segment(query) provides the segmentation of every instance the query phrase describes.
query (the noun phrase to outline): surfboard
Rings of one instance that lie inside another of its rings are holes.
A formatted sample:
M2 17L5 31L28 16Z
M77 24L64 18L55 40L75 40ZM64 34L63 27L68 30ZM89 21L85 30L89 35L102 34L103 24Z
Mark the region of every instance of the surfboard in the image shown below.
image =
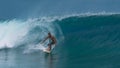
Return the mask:
M52 47L50 51L47 50L48 46L44 49L43 48L43 52L47 53L51 53L52 51L55 47L55 45L52 45Z
M48 51L46 48L45 50L42 50L46 53L50 53L52 51Z

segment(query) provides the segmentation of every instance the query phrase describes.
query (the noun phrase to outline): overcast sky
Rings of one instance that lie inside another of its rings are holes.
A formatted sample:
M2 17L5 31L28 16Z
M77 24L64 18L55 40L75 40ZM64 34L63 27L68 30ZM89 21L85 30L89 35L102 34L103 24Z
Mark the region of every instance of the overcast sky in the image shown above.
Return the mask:
M28 17L32 16L30 17L35 17L45 15L59 15L70 14L79 13L94 12L104 12L102 11L109 12L120 12L120 0L0 0L0 19L5 19L20 18Z

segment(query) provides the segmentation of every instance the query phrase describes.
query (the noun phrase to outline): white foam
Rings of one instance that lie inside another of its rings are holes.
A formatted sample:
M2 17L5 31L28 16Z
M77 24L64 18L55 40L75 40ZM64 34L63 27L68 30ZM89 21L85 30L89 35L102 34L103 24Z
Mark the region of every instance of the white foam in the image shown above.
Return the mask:
M28 54L36 51L40 51L41 50L42 51L46 49L46 48L43 44L39 44L35 45L34 44L27 46L23 53L26 54Z
M20 21L12 20L10 21L0 22L0 48L5 48L3 47L12 48L14 46L15 42L16 42L24 36L26 35L28 28L24 26L27 24L23 23L20 24Z
M101 12L91 12L79 13L67 14L69 15L65 14L67 15L58 16L48 17L46 17L50 19L51 17L51 20L60 20L70 17L79 16L77 17L82 17L95 16L93 15L97 16L101 16L102 14L102 16L111 15L120 14L120 13L112 12L107 12L103 11Z

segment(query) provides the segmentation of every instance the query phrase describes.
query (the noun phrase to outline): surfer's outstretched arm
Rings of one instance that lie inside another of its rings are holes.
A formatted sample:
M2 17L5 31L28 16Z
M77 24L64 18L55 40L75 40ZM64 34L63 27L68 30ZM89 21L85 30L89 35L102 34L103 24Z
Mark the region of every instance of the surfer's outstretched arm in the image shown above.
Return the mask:
M46 37L42 42L43 43L50 37Z

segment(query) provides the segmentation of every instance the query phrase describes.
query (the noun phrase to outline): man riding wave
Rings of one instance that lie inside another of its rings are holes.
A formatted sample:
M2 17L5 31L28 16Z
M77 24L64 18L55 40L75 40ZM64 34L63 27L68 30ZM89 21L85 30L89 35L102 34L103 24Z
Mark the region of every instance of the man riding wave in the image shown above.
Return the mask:
M47 37L44 39L42 43L43 43L48 39L52 40L51 41L48 45L48 49L46 50L50 51L53 44L54 45L57 43L56 38L52 35L51 34L50 32L49 32Z

